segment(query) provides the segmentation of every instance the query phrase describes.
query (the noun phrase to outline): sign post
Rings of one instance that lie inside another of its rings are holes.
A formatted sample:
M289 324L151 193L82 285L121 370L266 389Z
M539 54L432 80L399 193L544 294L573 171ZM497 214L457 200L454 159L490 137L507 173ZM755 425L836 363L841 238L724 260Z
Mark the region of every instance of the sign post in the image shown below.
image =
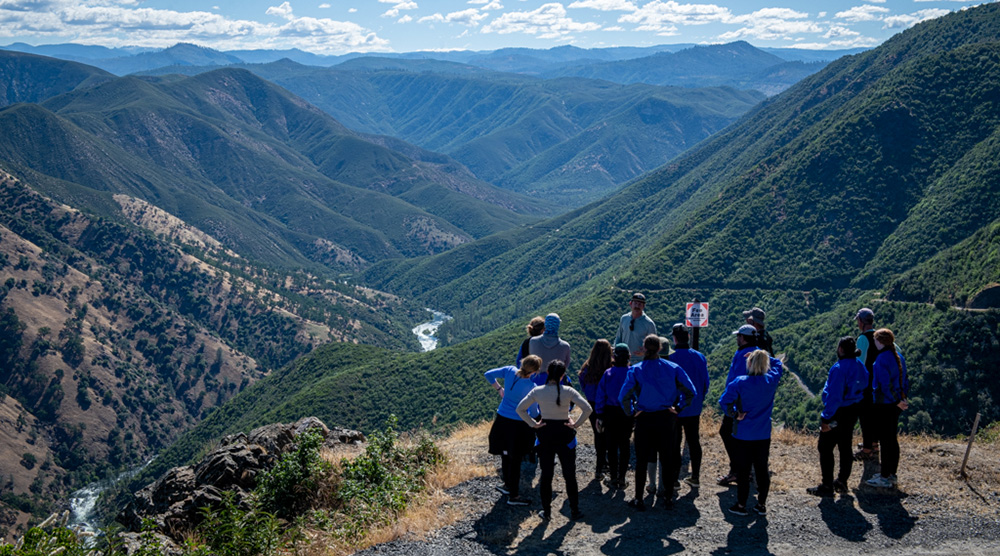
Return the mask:
M699 342L699 332L701 327L707 327L709 323L709 304L706 302L700 302L696 297L693 301L686 304L685 320L685 324L692 329L691 349L698 350Z

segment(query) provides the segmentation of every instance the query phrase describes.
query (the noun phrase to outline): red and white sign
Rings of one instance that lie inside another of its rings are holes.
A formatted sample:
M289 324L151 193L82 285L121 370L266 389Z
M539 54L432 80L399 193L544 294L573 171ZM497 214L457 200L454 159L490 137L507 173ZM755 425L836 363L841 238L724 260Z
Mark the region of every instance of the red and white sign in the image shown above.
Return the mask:
M686 326L694 328L707 327L709 324L709 304L706 302L692 303L686 303Z

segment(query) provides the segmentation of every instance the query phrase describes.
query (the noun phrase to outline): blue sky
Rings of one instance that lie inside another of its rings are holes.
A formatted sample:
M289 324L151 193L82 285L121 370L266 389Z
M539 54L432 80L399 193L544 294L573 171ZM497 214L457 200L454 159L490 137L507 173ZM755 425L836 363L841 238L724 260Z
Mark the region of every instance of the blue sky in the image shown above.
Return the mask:
M274 48L297 48L322 54L428 50L491 50L506 47L547 48L571 44L584 48L685 43L707 44L745 40L757 46L832 49L874 46L918 22L983 2L979 0L895 0L811 1L751 0L706 2L662 0L253 0L234 1L150 0L0 0L0 44L23 42L36 45L69 42L115 46L169 46L182 41L223 50Z

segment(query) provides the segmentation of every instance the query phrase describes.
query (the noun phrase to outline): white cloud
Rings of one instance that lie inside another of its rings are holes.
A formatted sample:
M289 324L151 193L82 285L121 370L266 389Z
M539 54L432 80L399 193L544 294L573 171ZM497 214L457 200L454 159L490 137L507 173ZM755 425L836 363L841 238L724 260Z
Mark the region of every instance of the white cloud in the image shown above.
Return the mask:
M272 48L299 48L321 53L337 53L350 50L363 51L383 51L388 49L388 42L373 32L353 22L295 16L288 1L268 8L265 13L283 20L278 23L236 19L208 11L180 11L132 6L132 0L123 2L112 0L0 0L0 36L21 36L30 34L38 38L111 46L131 45L165 47L181 42L208 44L217 49Z
M861 6L856 6L844 11L838 12L835 15L836 18L852 22L874 21L882 19L883 14L889 13L889 9L883 7L870 5L865 5Z
M380 16L385 17L394 18L399 16L401 10L410 10L417 9L418 7L417 3L410 0L398 1L400 0L378 0L383 3L394 3L395 5Z
M587 8L602 11L625 11L632 12L637 10L637 6L632 2L628 0L576 0L567 7L577 9Z
M601 25L591 22L578 22L567 16L565 7L559 3L547 3L534 10L510 12L501 15L487 25L483 27L482 32L504 34L520 33L537 36L544 39L552 39L564 37L573 33L599 30Z
M823 36L823 38L850 37L855 36L859 36L859 33L849 28L843 26L833 25L829 29Z
M319 9L327 9L331 8L331 4L327 3L323 3L318 6Z
M455 23L468 26L476 26L489 15L482 13L477 9L471 8L466 10L452 12L446 15L439 13L434 14L420 18L418 22L422 23L431 22Z
M863 0L866 2L874 4L882 4L886 3L886 0ZM921 0L917 0L915 1L919 1Z
M265 13L268 15L272 15L286 19L291 19L294 17L290 3L286 1L279 6L268 7Z
M478 8L483 11L487 11L502 10L504 7L500 1L501 0L492 0L484 6Z
M907 28L921 22L948 14L951 10L943 9L924 9L913 13L884 17L884 28L890 29L899 28Z
M397 20L397 23L408 23L414 20L413 19L410 15L407 14Z
M613 26L609 27L605 27L601 30L603 31L610 32L618 32L625 31L625 28L620 26Z
M353 8L353 7L348 9L348 13L355 13L359 10L357 8Z
M652 0L632 13L622 15L618 20L619 23L630 23L637 24L636 29L642 31L651 31L663 34L676 34L678 25L697 25L721 22L725 22L734 16L728 8L710 4L683 4L673 1Z
M808 14L785 8L764 8L748 14L731 17L725 22L744 25L741 28L720 34L719 39L727 41L736 40L744 38L752 38L762 40L784 40L794 39L793 35L797 35L805 33L814 34L822 33L823 29L816 23L808 19Z

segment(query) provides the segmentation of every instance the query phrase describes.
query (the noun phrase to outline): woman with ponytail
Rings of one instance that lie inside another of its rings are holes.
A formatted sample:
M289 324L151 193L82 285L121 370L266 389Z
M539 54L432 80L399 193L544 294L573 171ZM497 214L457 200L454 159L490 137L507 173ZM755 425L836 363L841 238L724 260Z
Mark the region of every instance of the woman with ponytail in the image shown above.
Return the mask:
M899 415L908 408L909 383L905 362L895 346L895 337L891 330L884 328L875 331L873 339L878 355L873 365L872 379L873 399L873 415L876 426L876 440L880 442L881 456L880 472L865 482L870 486L882 488L895 488L897 484L896 476L900 454L897 434Z
M578 391L561 383L566 373L566 365L559 359L548 364L546 383L531 390L518 405L516 410L521 419L535 430L538 440L537 450L541 469L540 490L542 509L539 515L544 520L550 520L555 456L559 457L573 520L583 517L579 509L578 488L576 477L576 428L587 420L593 408ZM538 404L541 420L537 421L529 416L528 409L534 403ZM572 404L579 406L583 413L575 420L570 419L569 412Z
M504 484L495 488L500 492L508 496L507 504L513 506L526 506L530 502L519 495L521 459L533 449L534 437L533 431L519 418L516 409L519 403L535 386L533 379L540 369L541 359L537 356L527 355L520 361L520 368L508 366L490 370L484 373L487 380L497 391L501 399L489 436L489 453L501 456L501 470ZM531 408L533 413L538 410Z
M869 373L864 364L856 358L861 354L853 337L845 336L839 340L837 348L837 362L831 367L822 393L823 409L821 413L821 426L818 444L822 482L817 486L806 489L808 493L816 496L831 497L837 492L846 493L853 464L852 446L853 432L857 422L865 390L869 382ZM834 480L834 448L839 450L840 457L838 477Z

